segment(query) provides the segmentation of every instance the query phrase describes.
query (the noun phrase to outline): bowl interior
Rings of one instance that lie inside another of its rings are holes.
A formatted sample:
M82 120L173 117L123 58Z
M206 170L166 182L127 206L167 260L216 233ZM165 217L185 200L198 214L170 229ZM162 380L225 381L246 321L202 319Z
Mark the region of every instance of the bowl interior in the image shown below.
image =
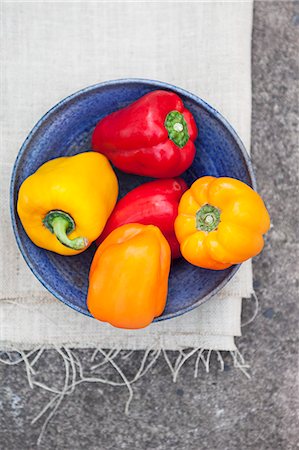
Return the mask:
M125 106L150 91L156 89L167 89L177 92L183 100L185 105L194 115L199 131L196 143L197 153L194 163L188 171L182 175L189 185L197 178L206 175L235 177L252 186L254 182L250 163L242 144L234 132L220 114L200 99L185 91L163 83L140 80L120 80L113 82L104 83L86 89L65 99L45 115L32 131L22 146L14 167L11 189L11 209L13 225L19 247L29 267L46 288L59 299L81 313L89 315L86 305L86 298L88 286L88 272L95 249L94 245L80 255L69 257L61 256L36 247L27 236L16 213L17 194L22 182L42 164L50 159L90 150L92 132L97 122L106 115ZM198 268L189 264L181 258L173 263L169 280L169 294L164 314L156 320L171 318L192 309L207 299L225 285L239 267L235 266L222 271L214 271ZM133 188L149 179L116 171L120 186L120 197Z

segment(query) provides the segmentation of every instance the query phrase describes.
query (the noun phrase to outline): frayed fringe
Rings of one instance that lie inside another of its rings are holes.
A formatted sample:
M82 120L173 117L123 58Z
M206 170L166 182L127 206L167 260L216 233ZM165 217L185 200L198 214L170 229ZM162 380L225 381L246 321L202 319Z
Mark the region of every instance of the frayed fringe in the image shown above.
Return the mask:
M32 425L44 417L45 418L36 444L40 444L48 424L55 414L64 398L72 393L77 386L82 383L100 383L104 385L117 386L125 386L128 390L128 399L125 405L125 414L129 414L129 407L133 397L133 390L132 385L145 375L157 361L160 356L164 357L172 376L173 382L176 382L180 371L183 366L188 359L194 356L195 360L194 369L194 378L198 377L200 363L204 367L205 371L209 373L211 353L216 353L220 371L224 371L225 366L223 358L220 351L205 350L201 348L179 350L176 359L172 362L168 351L161 349L149 349L145 351L139 367L134 377L129 379L121 366L135 353L132 351L126 351L118 349L105 350L101 348L96 348L93 353L90 360L89 375L85 375L83 369L80 359L75 351L68 347L54 347L62 359L65 367L65 376L63 386L61 389L45 385L37 380L37 371L34 367L44 352L45 348L37 348L28 352L23 351L19 351L16 359L11 360L11 353L4 352L4 358L0 358L0 362L9 365L14 365L23 362L25 366L29 385L31 389L36 387L55 394L52 398L31 422ZM230 351L234 367L239 369L247 378L251 378L247 371L249 367L245 362L243 357L237 348L235 351ZM115 381L104 376L101 372L108 366L112 367L119 377L119 381Z

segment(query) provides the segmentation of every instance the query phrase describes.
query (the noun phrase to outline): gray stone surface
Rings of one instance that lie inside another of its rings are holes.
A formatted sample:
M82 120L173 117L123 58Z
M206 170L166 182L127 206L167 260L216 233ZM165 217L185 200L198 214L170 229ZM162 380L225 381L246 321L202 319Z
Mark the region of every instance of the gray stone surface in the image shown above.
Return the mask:
M200 449L225 450L288 450L297 448L298 442L296 435L298 403L297 363L298 327L298 198L295 194L298 184L298 136L296 132L298 112L298 41L299 10L297 2L259 1L255 4L253 42L253 98L252 153L260 191L270 210L273 227L267 238L265 250L254 262L255 289L260 301L260 310L256 320L244 329L244 336L238 340L238 345L246 359L251 365L251 380L232 368L230 357L226 357L225 371L221 373L216 368L216 361L212 361L210 374L201 370L197 379L193 379L193 370L188 370L194 361L186 364L176 384L172 383L167 366L162 359L135 387L135 394L129 418L124 415L124 404L127 399L127 388L114 388L91 384L79 385L71 397L65 399L51 422L40 447L44 449L89 450L127 449L132 450L196 450ZM0 366L1 401L0 434L0 450L35 449L40 423L31 426L30 421L52 395L37 389L32 390L28 387L24 364L10 367ZM46 382L63 376L64 369L61 360L51 351L40 362ZM252 314L247 302L244 309L244 321ZM133 359L132 375L141 358L140 354ZM90 358L90 350L79 352L82 359Z

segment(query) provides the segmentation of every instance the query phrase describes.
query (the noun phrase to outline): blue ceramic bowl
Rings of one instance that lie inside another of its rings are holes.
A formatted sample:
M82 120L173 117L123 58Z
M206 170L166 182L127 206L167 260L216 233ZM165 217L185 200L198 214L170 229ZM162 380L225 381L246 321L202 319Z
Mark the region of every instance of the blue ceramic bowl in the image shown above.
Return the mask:
M16 212L17 196L21 183L41 165L50 159L86 151L91 148L91 136L96 123L106 115L129 104L150 91L158 89L166 89L177 93L183 100L185 105L194 115L199 131L196 142L197 154L192 166L183 176L189 185L196 179L205 175L234 177L254 187L255 181L249 158L242 143L233 129L218 112L198 97L184 90L162 82L139 79L127 79L106 82L86 88L66 98L50 110L35 126L25 141L17 157L13 171L11 185L11 211L13 227L17 242L21 252L30 269L43 285L57 298L74 309L89 316L86 304L89 268L95 249L94 245L85 252L77 256L66 257L47 251L35 246L26 235ZM234 266L222 271L207 270L195 267L180 259L173 263L169 280L169 290L167 304L163 314L157 320L168 319L182 314L198 306L220 290L237 271L238 266ZM121 196L148 179L137 176L129 175L116 171L119 180Z

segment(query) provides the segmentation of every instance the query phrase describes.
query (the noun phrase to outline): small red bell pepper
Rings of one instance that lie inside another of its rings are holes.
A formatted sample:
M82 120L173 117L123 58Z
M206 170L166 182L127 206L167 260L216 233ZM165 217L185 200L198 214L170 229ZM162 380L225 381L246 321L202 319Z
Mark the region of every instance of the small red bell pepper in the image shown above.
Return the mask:
M120 200L109 218L103 231L97 241L98 245L115 229L125 224L134 223L138 223L146 225L154 225L160 228L171 248L172 258L176 258L181 255L179 245L174 230L174 222L178 213L178 204L183 193L187 190L187 186L184 180L180 178L157 180L143 184L132 190Z
M183 102L177 94L168 91L156 90L145 95L130 105L107 116L97 124L92 137L92 148L107 156L110 161L118 168L125 172L158 178L164 178L177 176L183 173L192 163L196 152L194 141L197 136L197 129L195 121L190 111L185 108Z

